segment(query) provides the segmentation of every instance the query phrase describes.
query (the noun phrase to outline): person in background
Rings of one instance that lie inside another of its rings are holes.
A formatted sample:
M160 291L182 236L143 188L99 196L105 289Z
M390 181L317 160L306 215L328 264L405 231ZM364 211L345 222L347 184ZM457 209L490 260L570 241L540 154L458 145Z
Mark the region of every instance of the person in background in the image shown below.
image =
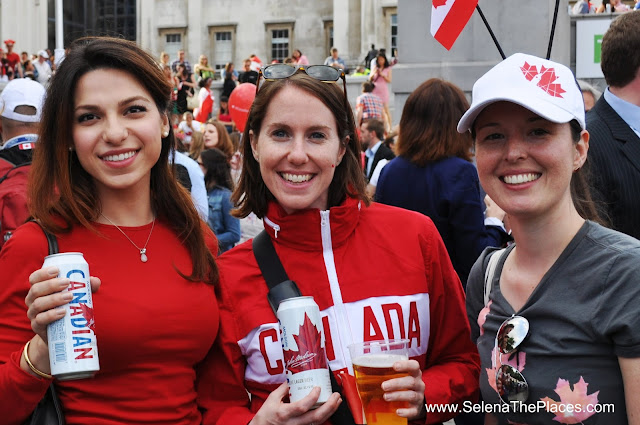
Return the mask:
M11 39L6 39L4 43L7 50L6 55L9 65L13 70L13 72L16 78L18 77L23 78L23 70L21 64L20 55L13 51L14 45L15 45L15 41Z
M170 117L170 121L173 127L177 126L180 121L180 116L177 103L178 97L179 85L179 81L177 77L173 74L171 70L170 65L164 63L161 67L164 77L171 87L171 98Z
M635 7L634 5L634 10L640 10L640 0L636 0Z
M383 143L385 136L384 125L381 120L369 119L362 124L360 128L360 133L362 141L362 146L366 148L365 153L364 174L368 183L376 170L378 164L382 163L382 166L395 157L394 152Z
M372 70L368 80L374 83L374 87L372 93L378 96L382 100L384 107L385 118L384 120L386 129L390 130L392 122L389 106L389 89L388 85L392 82L392 70L385 54L383 53L379 53L376 59L376 65Z
M170 56L169 53L163 51L160 55L160 63L161 67L168 66L171 68Z
M243 70L239 77L239 83L251 83L255 85L257 81L259 74L258 72L252 69L252 63L251 59L244 59Z
M332 47L330 51L330 56L329 56L325 59L324 64L325 65L331 66L338 69L342 69L342 70L346 69L346 65L343 59L339 57L338 53L338 49L336 47Z
M610 220L614 229L640 239L640 216L636 213L640 208L640 141L640 59L637 54L640 44L640 12L634 11L622 15L616 18L605 33L602 42L601 68L608 86L604 93L587 115L587 128L592 138L589 159L594 177L592 182L596 198L604 204L605 214Z
M293 64L296 65L309 65L309 62L306 56L303 55L299 49L295 49L292 54Z
M210 77L206 77L199 80L198 85L200 88L198 92L198 99L199 103L193 114L198 122L206 122L210 117L213 111L213 106L215 102L213 91L211 89L211 85L214 80Z
M28 78L22 79L17 78L7 83L0 94L0 132L1 138L4 142L0 150L0 183L3 183L1 200L0 241L0 249L12 235L17 227L26 222L29 217L27 194L27 182L26 177L30 169L33 151L36 147L38 138L37 134L42 113L42 107L46 94L44 87L40 84Z
M30 176L30 210L34 218L57 238L60 252L82 252L94 277L91 281L101 370L91 379L64 381L51 378L46 326L66 313L58 307L69 303L71 292L60 292L70 285L68 277L57 278L58 267L41 268L49 247L41 227L33 221L21 226L0 252L0 269L3 275L0 303L0 404L3 424L21 424L31 413L53 383L61 400L66 423L101 423L201 425L212 400L203 390L201 383L217 381L212 374L210 348L218 333L218 311L214 287L218 280L217 266L211 252L217 250L217 241L195 210L188 192L179 185L168 163L174 140L167 113L170 103L170 87L155 59L132 42L114 38L83 38L74 42L51 82L43 110L39 138Z
M231 134L235 129L235 125L229 111L228 97L224 96L221 96L220 103L217 115L217 120L225 125L228 133Z
M517 401L526 405L542 400L545 405L536 410L512 409L487 414L486 424L526 423L639 424L640 419L640 306L636 301L640 296L640 241L599 224L597 210L590 197L586 163L590 142L586 129L583 99L572 71L562 64L518 52L501 62L480 78L473 86L473 103L458 124L458 132L470 131L475 143L476 161L481 184L491 198L508 215L515 242L504 251L487 249L472 268L467 285L467 313L482 361L480 385L484 402L489 405ZM540 86L534 72L554 72L554 87ZM486 282L487 259L498 254L492 280ZM616 406L615 410L603 410L602 406Z
M198 64L196 64L194 68L194 72L198 81L205 78L210 78L213 80L215 77L215 70L209 66L208 60L207 56L203 54L204 55L200 55Z
M361 126L363 122L370 119L383 120L384 118L384 103L377 95L373 94L374 84L370 81L366 81L362 83L362 94L356 98L356 125Z
M178 65L183 65L186 74L191 75L192 73L192 68L190 62L186 58L185 52L182 48L177 52L178 58L171 63L171 68L174 73L179 74Z
M225 72L223 77L224 83L223 81L223 86L221 96L226 96L228 99L231 95L232 91L236 88L237 82L236 72L234 69L233 63L229 63L225 68Z
M237 70L235 70L234 65L232 62L228 62L230 63L226 63L223 69L221 69L220 75L223 80L226 78L227 73L231 73L232 77L232 78L234 82L238 80L239 74Z
M42 84L46 88L48 86L52 73L51 67L47 61L50 58L46 51L40 50L38 53L38 60L34 62L34 66L37 72L37 81Z
M574 14L586 14L590 13L591 9L591 6L589 1L585 0L579 0L573 5L572 12Z
M587 112L593 108L600 97L602 93L586 81L582 80L577 80L579 86L582 93L585 106L585 111Z
M470 105L460 87L441 79L430 79L421 84L407 99L401 117L396 152L398 156L387 164L382 171L376 188L375 201L419 212L431 218L439 231L455 269L462 283L466 287L468 275L478 257L487 246L501 246L509 240L503 224L504 212L497 208L489 208L485 213L477 171L472 161L472 139L469 133L461 134L456 131L456 125Z
M177 132L183 136L179 137L186 146L190 146L192 139L192 135L196 132L202 132L203 126L201 122L195 121L191 112L185 112L183 115L183 120L179 123Z
M178 83L178 90L176 103L178 110L179 114L183 114L188 111L187 100L187 96L193 96L196 85L193 81L192 74L188 71L184 63L179 63L176 65L177 69L176 75Z
M235 152L227 131L224 124L214 119L209 119L203 126L203 138L193 139L189 151L189 156L196 160L199 158L203 150L207 149L216 148L220 150L230 159Z
M198 162L204 174L204 178L207 191L209 213L208 214L208 224L215 234L219 244L219 249L218 253L221 254L232 248L240 239L241 233L239 219L231 215L233 205L230 200L231 192L233 188L233 183L231 178L229 161L226 155L220 149L212 148L202 151Z
M290 279L296 282L302 294L314 297L324 321L328 364L340 383L354 382L348 344L379 338L410 338L410 360L396 362L393 369L408 376L384 382L385 399L406 401L408 405L395 413L416 423L425 423L425 402L432 404L463 403L477 391L478 368L476 351L471 341L464 310L464 293L435 227L425 216L397 208L368 202L360 160L360 148L352 112L340 82L341 71L327 66L323 75L330 83L310 77L300 68L291 77L265 81L253 101L244 134L242 175L232 197L240 218L252 212L264 219L265 229ZM324 424L341 403L354 406L351 412L361 416L358 397L343 399L335 392L321 407L311 409L321 393L317 387L304 399L293 403L282 402L288 393L278 322L267 301L267 288L249 241L220 256L220 294L221 327L215 350L217 382L211 383L218 401L211 418L221 424ZM451 413L428 413L428 422L435 423L451 418ZM278 69L291 71L289 65L277 64ZM382 314L391 305L392 314Z

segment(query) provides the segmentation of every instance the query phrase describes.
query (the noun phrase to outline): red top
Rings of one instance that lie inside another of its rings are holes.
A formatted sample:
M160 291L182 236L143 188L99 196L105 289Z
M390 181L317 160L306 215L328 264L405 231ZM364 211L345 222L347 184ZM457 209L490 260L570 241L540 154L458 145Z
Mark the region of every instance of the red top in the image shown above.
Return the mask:
M83 252L91 274L100 278L103 284L93 297L100 370L93 379L57 382L67 424L201 424L201 414L199 409L208 398L198 391L198 380L211 381L208 352L217 334L219 317L213 286L186 281L176 271L174 267L189 275L191 271L190 254L166 223L158 219L147 247L148 262L142 264L138 250L113 226L95 224L104 239L77 225L70 233L58 235L60 252L78 251ZM0 291L0 409L3 424L19 424L29 415L46 391L49 381L32 376L18 368L22 347L34 335L27 317L24 299L29 288L28 275L40 267L47 252L47 242L41 229L34 223L27 223L18 229L0 252L0 269L3 275ZM143 246L151 229L151 224L141 227L122 227L127 235L139 246ZM215 253L217 246L214 235L208 231L208 244Z
M319 306L326 340L325 349L330 368L336 373L349 370L351 366L348 344L365 340L402 337L410 339L410 357L420 362L426 387L425 398L429 404L461 403L474 397L478 392L479 359L475 345L471 342L462 286L452 266L443 243L433 223L425 215L374 203L368 208L351 198L343 204L323 213L313 208L288 215L274 201L269 205L265 227L290 279L296 282L303 295L312 295ZM221 256L219 262L221 274L219 293L221 328L215 347L215 376L213 396L217 401L205 418L204 424L245 424L250 421L272 391L286 379L277 320L267 301L267 287L248 241ZM423 423L437 423L453 417L448 413L431 413Z

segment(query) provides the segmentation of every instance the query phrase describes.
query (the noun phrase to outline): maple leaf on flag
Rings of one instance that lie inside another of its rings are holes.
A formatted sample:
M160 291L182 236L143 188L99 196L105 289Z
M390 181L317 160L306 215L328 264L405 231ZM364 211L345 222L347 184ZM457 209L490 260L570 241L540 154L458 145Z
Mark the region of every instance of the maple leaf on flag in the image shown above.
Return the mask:
M537 67L534 65L530 65L525 61L524 65L520 68L522 71L525 77L528 81L530 81L538 74Z
M94 312L93 308L89 307L85 304L84 303L80 303L80 307L82 316L87 322L87 327L89 327L95 334L95 327Z
M432 5L430 31L433 37L449 51L456 40L470 19L478 3L478 0L432 0Z
M599 390L588 396L587 389L588 385L581 376L579 381L575 384L572 391L569 381L559 378L556 387L555 392L561 397L559 402L547 397L539 399L544 402L546 406L546 410L557 415L552 420L565 424L576 424L581 423L594 414L596 410L594 406L599 404L598 399ZM571 409L566 409L567 404L574 407ZM591 409L586 407L591 404ZM581 406L580 410L576 406ZM561 408L560 405L566 405Z
M327 368L326 358L324 349L321 344L322 340L321 334L305 312L305 317L302 325L300 325L298 335L292 334L299 350L284 350L283 352L287 370L294 374L305 370L322 369Z

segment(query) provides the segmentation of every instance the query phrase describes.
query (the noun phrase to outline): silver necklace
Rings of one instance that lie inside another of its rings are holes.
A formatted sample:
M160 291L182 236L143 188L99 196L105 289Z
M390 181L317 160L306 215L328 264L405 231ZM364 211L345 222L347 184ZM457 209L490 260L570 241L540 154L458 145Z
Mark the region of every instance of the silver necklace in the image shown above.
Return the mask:
M154 216L151 229L147 239L144 246L141 248L135 244L131 238L117 225L102 213L99 213L114 226L126 237L135 248L139 250L140 254L140 258L143 263L147 262L148 260L146 253L146 248L148 244L155 225L156 217Z

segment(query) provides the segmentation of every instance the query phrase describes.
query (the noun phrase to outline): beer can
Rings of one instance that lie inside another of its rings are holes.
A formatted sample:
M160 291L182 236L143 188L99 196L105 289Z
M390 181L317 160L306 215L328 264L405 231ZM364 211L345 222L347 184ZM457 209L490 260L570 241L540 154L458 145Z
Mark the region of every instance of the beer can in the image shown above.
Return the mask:
M321 393L314 407L318 407L328 400L332 392L330 377L325 352L325 344L319 308L312 296L289 298L280 303L277 312L284 357L287 380L289 387L289 396L291 403L306 397L316 385L321 388Z
M73 293L73 298L69 303L59 307L65 309L66 313L64 317L49 324L47 330L51 374L59 380L72 380L92 377L99 369L99 364L91 288L88 264L85 260L82 253L70 252L46 256L43 267L56 266L59 270L58 277L70 279L70 284L64 291Z

